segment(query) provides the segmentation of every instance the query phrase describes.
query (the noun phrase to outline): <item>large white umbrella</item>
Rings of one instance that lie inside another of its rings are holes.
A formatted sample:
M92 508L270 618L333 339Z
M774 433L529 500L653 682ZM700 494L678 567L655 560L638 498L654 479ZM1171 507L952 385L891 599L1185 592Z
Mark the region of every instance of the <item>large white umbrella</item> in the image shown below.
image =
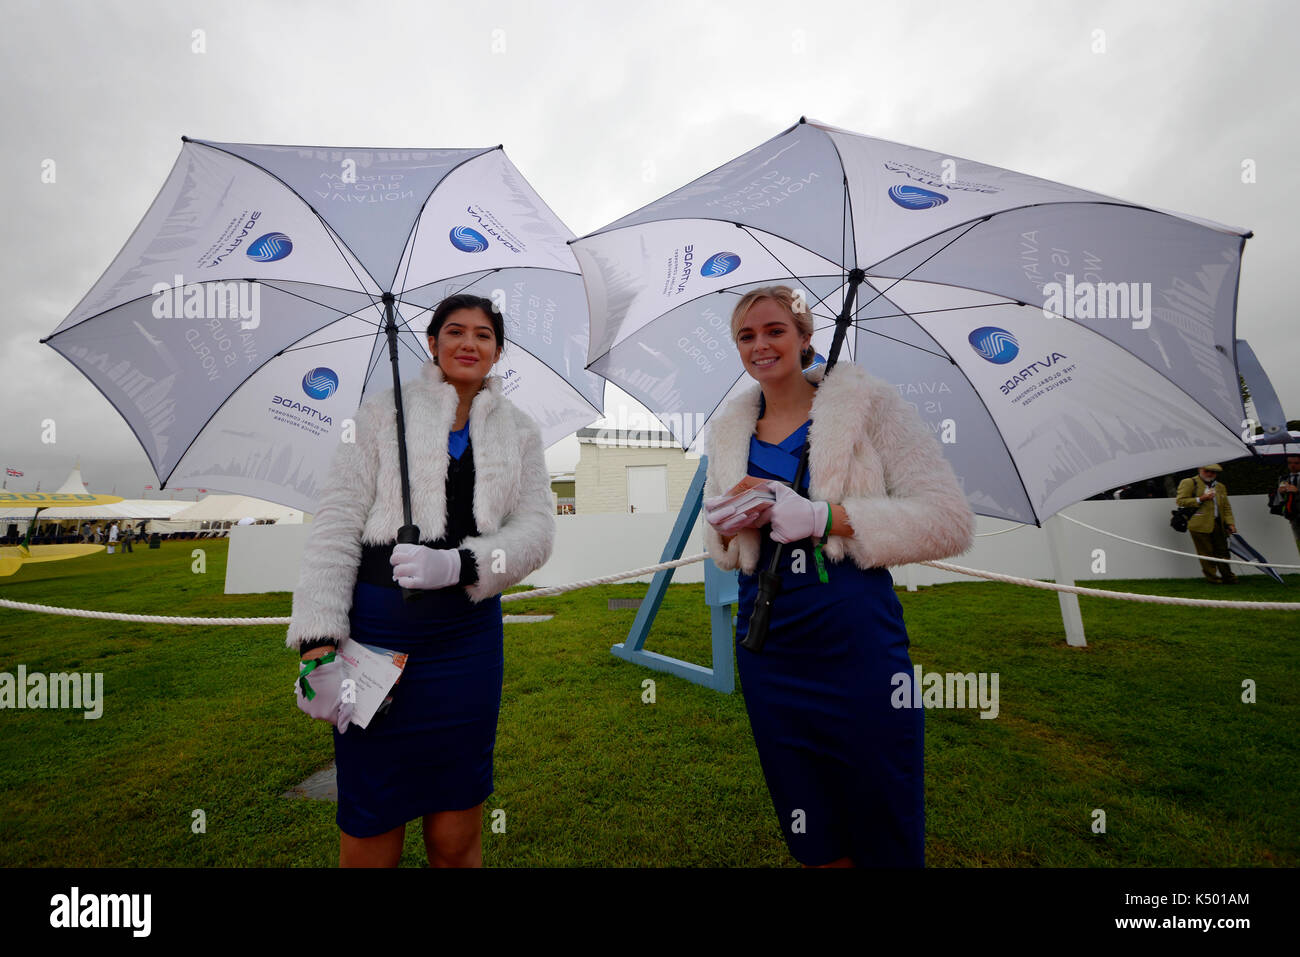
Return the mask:
M139 226L100 280L46 341L86 375L131 425L162 484L179 480L312 511L343 428L367 391L413 377L428 355L424 332L431 307L452 293L467 292L493 299L506 321L507 349L494 371L505 379L505 393L538 421L547 445L600 417L604 380L585 369L587 325L582 281L566 241L572 236L498 147L487 149L377 149L234 144L186 139L172 172Z
M701 178L572 243L586 281L592 326L588 364L663 419L685 446L700 443L707 417L734 391L749 385L729 336L729 317L738 298L751 288L784 282L803 292L818 318L814 346L833 362L845 357L894 384L935 432L976 513L1035 524L1074 502L1133 480L1248 454L1240 434L1244 416L1234 352L1237 285L1247 231L1122 200L968 160L804 121Z

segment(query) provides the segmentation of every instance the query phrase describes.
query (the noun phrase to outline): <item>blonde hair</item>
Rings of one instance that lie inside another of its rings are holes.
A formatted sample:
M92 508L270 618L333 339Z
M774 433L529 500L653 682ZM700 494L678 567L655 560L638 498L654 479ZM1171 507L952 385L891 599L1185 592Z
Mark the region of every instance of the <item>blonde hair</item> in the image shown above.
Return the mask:
M765 299L770 299L783 307L790 316L799 334L810 336L809 346L800 353L801 367L807 368L816 356L811 343L814 327L811 313L801 294L797 296L791 287L779 285L753 289L744 295L733 310L730 327L733 344L737 342L738 332L746 314L755 303Z

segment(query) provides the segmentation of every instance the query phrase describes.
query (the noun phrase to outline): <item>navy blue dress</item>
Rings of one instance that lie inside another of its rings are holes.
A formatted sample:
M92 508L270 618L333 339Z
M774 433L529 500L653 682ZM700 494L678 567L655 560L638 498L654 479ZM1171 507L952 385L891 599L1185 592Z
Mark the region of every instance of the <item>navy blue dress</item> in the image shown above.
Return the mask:
M352 639L409 654L389 709L376 715L366 730L353 724L344 734L334 731L338 792L337 824L343 832L356 837L373 837L431 812L468 809L482 803L493 791L493 756L503 679L503 626L499 596L474 604L461 586L432 590L407 602L391 576L391 545L365 546L350 613ZM473 460L467 425L450 436L447 487L448 528L442 539L423 543L436 548L456 548L465 537L478 534L472 515Z
M759 757L785 841L792 855L803 864L818 865L847 857L864 867L920 867L924 864L923 710L893 708L894 673L912 674L908 638L891 575L885 567L862 571L851 559L825 560L829 582L819 582L811 539L786 544L781 567L782 591L775 601L763 652L756 654L742 647L757 594L758 572L768 567L775 545L768 524L761 527L761 555L753 576L740 572L737 632L737 666ZM752 436L748 474L792 483L809 422L783 441L773 445Z

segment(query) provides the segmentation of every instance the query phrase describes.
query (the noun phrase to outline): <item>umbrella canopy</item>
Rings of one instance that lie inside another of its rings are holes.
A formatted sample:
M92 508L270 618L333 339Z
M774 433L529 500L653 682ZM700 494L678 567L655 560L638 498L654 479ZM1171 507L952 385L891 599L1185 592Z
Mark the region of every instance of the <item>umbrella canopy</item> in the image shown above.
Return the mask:
M605 383L586 368L587 330L582 282L567 242L571 235L499 148L426 150L278 146L186 140L171 174L135 232L99 281L46 341L85 374L129 422L162 483L180 480L313 511L330 459L348 420L368 390L392 386L394 373L377 367L389 352L381 327L392 304L401 379L413 377L429 356L424 335L429 310L449 294L466 291L494 300L505 321L507 349L493 371L505 380L505 394L537 420L548 445L599 417Z
M1105 488L1241 453L1243 411L1234 356L1236 290L1246 231L1127 202L1010 171L801 120L784 133L674 192L572 243L586 282L591 318L590 366L655 412L686 447L700 443L710 414L734 392L749 385L730 337L729 315L743 293L759 286L787 283L803 294L818 320L814 348L837 358L832 342L836 315L850 302L844 356L896 385L940 439L974 509L981 514L1032 524Z
M1284 456L1300 454L1300 431L1292 430L1275 436L1253 435L1247 440L1254 452L1261 456Z

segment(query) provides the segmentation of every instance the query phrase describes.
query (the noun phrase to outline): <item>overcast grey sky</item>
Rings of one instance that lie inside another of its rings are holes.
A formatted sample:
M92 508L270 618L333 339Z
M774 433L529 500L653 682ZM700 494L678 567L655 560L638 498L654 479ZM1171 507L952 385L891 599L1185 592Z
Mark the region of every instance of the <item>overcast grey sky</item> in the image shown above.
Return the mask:
M576 234L592 231L757 145L805 115L840 127L1254 230L1245 250L1237 335L1252 342L1292 419L1300 416L1300 345L1294 306L1296 236L1300 5L1290 2L825 2L494 3L478 5L402 0L51 2L0 1L0 160L11 203L0 268L4 295L1 464L25 471L10 489L53 488L78 458L93 489L133 496L157 480L131 431L93 385L38 338L50 333L83 296L123 245L171 169L184 135L220 141L322 145L481 147L503 144L512 161ZM552 470L573 467L578 447L571 437L547 453ZM41 420L57 421L57 443L41 443ZM55 160L57 182L42 183L42 162ZM1242 183L1242 162L1255 160L1256 183ZM205 53L193 52L195 30L204 30ZM625 397L610 387L610 415Z

